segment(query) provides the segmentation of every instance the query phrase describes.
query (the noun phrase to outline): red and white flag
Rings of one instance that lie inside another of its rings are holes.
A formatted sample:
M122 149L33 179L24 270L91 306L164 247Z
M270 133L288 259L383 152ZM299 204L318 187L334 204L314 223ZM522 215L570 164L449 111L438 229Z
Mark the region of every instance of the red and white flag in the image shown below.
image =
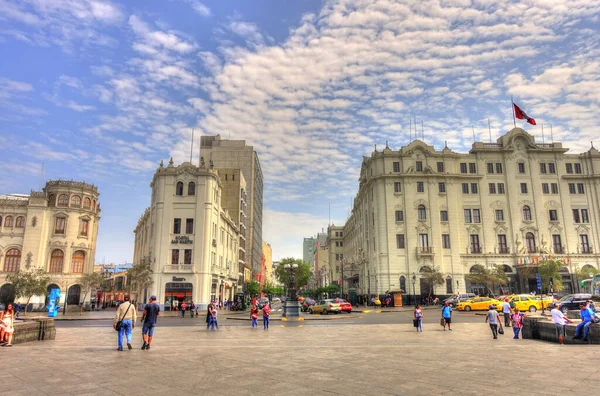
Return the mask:
M513 102L515 117L522 120L525 119L528 123L532 125L536 125L536 121L532 118L527 115L520 107Z

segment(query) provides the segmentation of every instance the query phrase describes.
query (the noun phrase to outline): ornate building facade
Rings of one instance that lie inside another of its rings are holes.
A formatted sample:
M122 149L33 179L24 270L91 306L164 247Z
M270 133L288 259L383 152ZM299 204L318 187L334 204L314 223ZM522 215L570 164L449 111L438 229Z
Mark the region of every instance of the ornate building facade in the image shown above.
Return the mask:
M510 283L501 292L528 292L536 289L535 268L539 261L549 257L560 260L564 265L561 271L566 292L576 291L573 273L584 266L600 267L600 153L594 148L579 154L568 154L562 143L537 143L532 135L519 128L514 128L494 143L474 143L469 153L457 153L446 147L439 151L417 139L396 151L388 147L364 158L359 179L359 188L351 215L344 228L344 259L355 268L352 274L359 294L376 294L401 290L407 295L426 296L430 291L420 274L429 267L440 269L446 282L431 291L437 295L448 295L459 292L485 293L483 285L470 285L464 278L477 263L488 268L499 266L507 273Z
M8 273L43 268L52 279L47 289L60 288L62 303L66 298L68 304L79 304L84 292L78 282L84 274L94 272L94 262L100 215L99 194L96 186L81 182L57 180L47 182L43 190L39 192L32 191L30 195L0 195L0 300L7 301L11 299L12 289L6 278ZM30 303L44 303L44 296L33 297Z
M134 266L146 260L151 263L153 271L153 284L144 292L144 302L152 294L156 295L159 302L169 308L184 301L191 301L204 310L211 299L219 300L233 297L240 284L241 276L239 262L240 220L246 215L242 212L233 216L223 206L223 184L219 172L215 167L202 165L198 167L187 162L176 167L171 160L166 168L161 164L154 176L151 184L152 192L151 206L142 215L135 230ZM241 190L237 194L238 200L244 199Z

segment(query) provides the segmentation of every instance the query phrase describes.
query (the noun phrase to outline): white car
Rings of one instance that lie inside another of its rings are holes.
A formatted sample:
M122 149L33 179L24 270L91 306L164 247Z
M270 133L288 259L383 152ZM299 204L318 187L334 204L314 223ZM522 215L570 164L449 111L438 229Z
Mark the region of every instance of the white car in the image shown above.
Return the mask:
M281 303L281 299L277 297L275 297L272 299L272 303L274 304L277 303Z

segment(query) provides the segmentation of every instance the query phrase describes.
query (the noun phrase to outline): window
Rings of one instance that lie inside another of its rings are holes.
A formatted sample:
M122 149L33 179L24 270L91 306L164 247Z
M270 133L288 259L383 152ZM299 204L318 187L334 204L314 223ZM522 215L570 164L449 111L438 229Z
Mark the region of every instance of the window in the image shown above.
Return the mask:
M16 228L24 228L25 218L22 216L20 216L16 218L15 225Z
M448 211L444 210L443 210L441 211L440 212L440 221L444 222L448 222Z
M540 165L540 173L542 174L546 174L547 172L547 170L546 163L542 163L538 164Z
M49 270L50 273L63 273L64 253L63 251L59 249L55 249L51 254L51 258Z
M497 188L498 194L505 194L505 192L504 183L498 183Z
M416 171L418 172L422 172L423 170L423 165L422 161L417 161L416 164Z
M578 194L584 194L584 184L582 183L578 183L577 186L577 190Z
M82 251L77 251L73 254L72 259L72 273L83 273L84 271L84 263L85 253Z
M406 292L406 278L405 276L401 276L400 279L400 289L402 292Z
M528 190L527 187L527 183L520 183L520 187L522 195L523 194L527 194Z
M498 234L497 236L499 253L508 253L508 249L506 235L504 234Z
M438 186L439 193L446 193L446 189L445 182L440 182L439 181Z
M569 193L572 194L576 194L576 192L575 183L569 183L568 185L569 189Z
M542 183L542 190L543 194L549 194L549 192L550 192L548 183Z
M338 246L339 248L339 241L337 241L335 243L337 248Z
M479 243L479 235L477 234L472 234L470 235L471 253L481 253L481 247Z
M450 236L449 234L442 234L442 247L445 249L451 249Z
M48 207L54 207L56 204L56 198L53 194L48 197Z
M59 196L58 201L58 205L56 206L63 207L68 207L69 199L67 195L65 194L63 194Z
M518 163L518 173L523 174L525 173L525 164L523 162L519 162L521 163Z
M489 194L496 194L496 184L494 183L489 183Z
M496 163L496 173L501 174L503 173L503 170L502 163Z
M473 209L473 222L476 223L480 223L481 221L480 214L480 210L478 209Z
M424 205L419 205L418 208L418 220L422 221L425 220L426 220L426 209Z
M2 225L2 216L0 216L0 228Z
M75 208L81 207L81 199L79 196L75 195L71 197L71 207L77 207Z
M562 254L563 253L563 249L561 239L561 235L557 234L553 234L552 237L553 249L554 253Z
M196 186L194 182L189 182L188 187L188 195L193 196L195 195Z
M9 249L5 256L4 267L4 272L18 272L20 268L20 264L21 252L19 249Z
M548 163L548 170L550 174L555 174L556 172L556 168L554 163Z
M499 209L501 210L495 210L495 217L496 221L504 221L504 217L503 210Z
M183 182L180 181L176 183L176 195L178 196L182 196L183 194L183 186L184 188Z
M55 226L54 233L56 234L60 234L65 235L66 219L65 217L56 217L55 220Z
M472 222L471 211L470 209L464 209L464 215L465 223L470 223Z
M339 261L339 254L336 254L336 259L334 260Z
M494 172L494 163L487 163L487 173L489 174L493 174Z
M537 250L535 240L534 234L530 232L529 231L526 235L525 239L526 241L526 245L529 253L536 253Z
M424 192L424 182L417 182L417 192L422 193Z
M462 183L462 193L465 194L469 194L469 184L467 183Z
M589 245L588 235L582 234L580 236L581 248L581 252L584 253L591 253L591 249Z
M573 214L574 223L579 223L581 222L580 218L579 211L578 209L574 209L572 210Z
M180 234L181 232L181 219L179 218L175 218L174 221L173 233L176 234Z
M395 221L398 222L403 222L404 220L403 215L403 211L401 210L396 210L395 213Z
M589 223L588 210L586 209L581 209L581 219L582 223Z
M192 264L192 249L185 249L184 252L184 264Z
M579 163L575 163L574 165L575 173L577 174L581 174L582 172L581 164Z
M5 221L5 226L6 228L13 227L14 219L12 216L6 216Z
M460 173L465 174L467 173L467 164L465 163L460 163Z
M172 255L171 264L174 265L179 265L179 250L177 249L172 249Z
M523 220L526 221L531 221L532 219L531 211L529 206L525 205L522 210L523 216Z
M396 234L396 238L397 246L398 249L404 249L405 247L405 239L404 234Z
M186 220L186 234L193 234L194 232L194 219L189 218L187 219Z
M399 182L394 182L394 193L401 193L401 183Z
M565 164L566 166L566 173L571 174L573 173L573 164L571 163L567 163Z
M90 209L91 207L91 199L89 197L85 197L83 201L83 205L84 209Z
M439 173L443 173L444 171L444 163L442 162L437 162L437 172Z
M448 276L446 279L446 293L450 295L453 294L453 287L452 278Z
M89 226L89 220L83 220L81 221L80 236L88 236Z
M476 173L476 164L474 163L469 163L469 173L474 174Z
M396 173L400 172L400 162L393 162L393 172L397 172Z
M558 221L558 215L557 210L553 209L549 210L549 220L552 221Z
M419 246L423 248L428 247L429 247L428 238L428 234L419 234Z
M558 194L558 184L556 183L551 183L551 193L554 194Z
M474 194L478 194L478 184L476 183L471 183L471 193Z

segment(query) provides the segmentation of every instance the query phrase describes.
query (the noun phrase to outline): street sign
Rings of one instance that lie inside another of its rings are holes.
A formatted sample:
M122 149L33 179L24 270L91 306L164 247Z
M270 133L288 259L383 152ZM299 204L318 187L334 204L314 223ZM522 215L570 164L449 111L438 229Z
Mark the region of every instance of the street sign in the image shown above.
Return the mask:
M537 287L540 291L542 288L542 286L541 277L539 273L537 273L536 276L537 283Z

